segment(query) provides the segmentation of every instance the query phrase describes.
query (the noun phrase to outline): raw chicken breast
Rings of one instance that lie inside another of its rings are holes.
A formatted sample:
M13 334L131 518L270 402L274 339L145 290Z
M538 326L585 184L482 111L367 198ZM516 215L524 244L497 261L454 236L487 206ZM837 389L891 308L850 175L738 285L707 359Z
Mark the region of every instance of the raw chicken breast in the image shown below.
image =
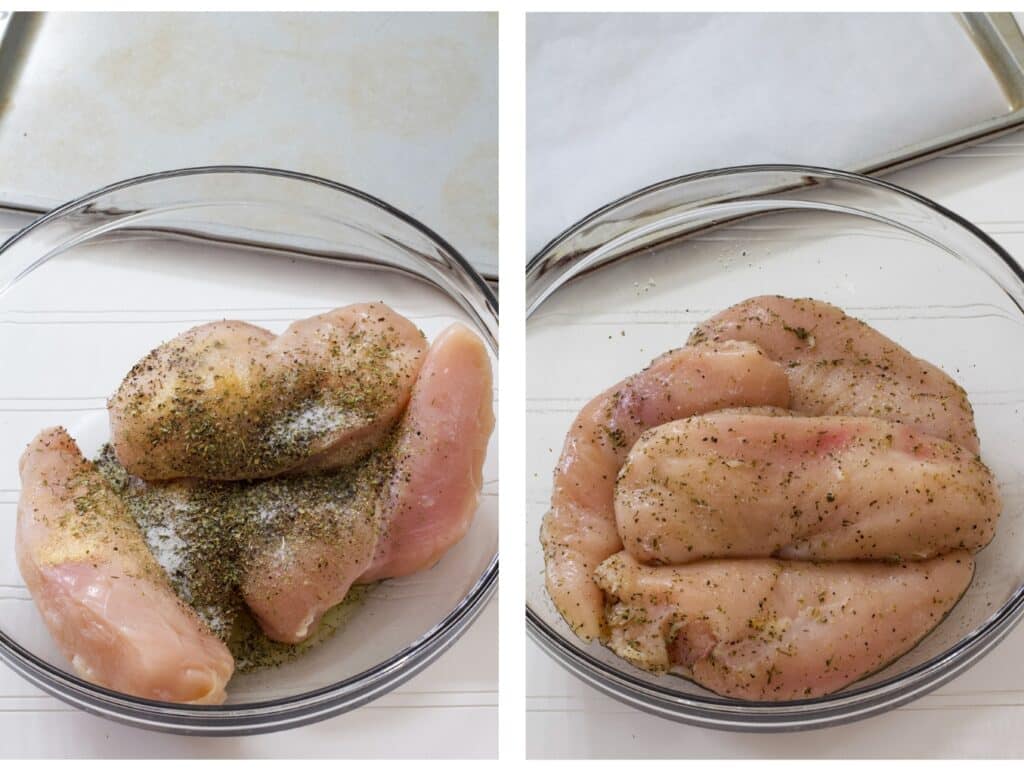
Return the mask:
M268 529L246 561L242 593L265 633L274 640L296 643L308 638L325 612L344 598L352 584L405 575L434 565L467 531L477 507L487 443L494 424L491 367L486 349L480 338L459 323L439 334L427 354L393 444L379 451L353 472L343 491L333 475L271 480L251 487L249 509L264 510Z
M239 559L243 567L241 594L266 635L279 642L299 643L311 635L325 612L343 600L354 582L371 564L380 532L377 497L390 460L377 454L352 471L305 477L291 477L262 481L231 497L226 505L245 513L240 520L257 523L258 533L246 536Z
M609 648L632 664L656 672L669 671L689 678L721 695L749 700L776 701L810 698L831 693L881 668L913 647L944 618L968 587L975 564L967 552L955 552L923 562L893 564L865 562L819 564L763 559L741 560L710 560L678 567L646 567L624 552L607 559L596 571L596 580L609 596L607 615L610 632Z
M653 564L681 564L709 557L780 557L816 560L889 559L923 560L957 549L976 551L992 540L1001 505L993 476L976 455L955 444L912 430L908 426L872 418L774 416L751 414L710 414L660 425L644 434L631 450L619 477L615 494L616 519L624 548L640 561Z
M809 415L845 415L875 417L907 424L926 433L957 443L977 454L979 447L972 408L963 389L939 368L915 356L862 321L845 314L841 309L815 299L793 299L777 296L755 297L728 308L697 327L689 339L690 345L710 341L743 340L758 344L768 356L784 365L790 378L793 410Z
M407 575L432 566L467 533L477 507L482 483L482 468L494 422L491 364L485 345L477 336L461 324L454 324L443 332L431 346L415 386L393 453L395 469L380 504L383 530L371 568L359 580L363 582Z
M18 508L16 551L19 568L52 636L79 675L92 683L131 695L162 701L216 705L225 699L225 685L233 673L234 663L229 651L173 593L163 572L147 549L140 529L126 512L120 500L62 428L45 429L27 448L20 461L22 491Z
M570 428L555 472L551 506L542 523L541 536L546 566L546 586L555 605L577 635L588 640L602 635L604 597L591 576L602 560L622 549L614 515L613 500L615 478L631 447L644 430L662 423L719 408L762 405L789 406L789 386L783 370L752 344L731 341L721 345L689 347L672 351L654 360L650 366L598 395L581 410Z
M112 442L119 460L131 474L150 480L188 476L224 480L262 478L288 472L335 468L357 461L382 443L405 407L426 349L423 335L412 323L380 302L347 306L291 324L281 335L235 320L197 326L155 349L132 368L109 403Z

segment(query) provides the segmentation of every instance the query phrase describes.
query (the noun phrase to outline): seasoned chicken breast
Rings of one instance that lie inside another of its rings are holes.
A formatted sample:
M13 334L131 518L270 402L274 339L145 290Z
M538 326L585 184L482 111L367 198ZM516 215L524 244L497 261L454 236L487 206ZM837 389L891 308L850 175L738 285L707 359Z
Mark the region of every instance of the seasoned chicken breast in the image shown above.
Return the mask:
M488 441L494 426L492 372L487 350L480 338L461 324L453 324L433 342L417 380L392 453L395 468L380 503L382 530L372 565L360 579L360 583L407 575L433 566L468 530L477 507L483 482L482 472Z
M860 320L849 316L837 307L814 299L794 299L777 296L760 296L736 304L698 326L689 339L690 345L715 341L740 340L758 344L767 355L784 366L791 382L792 410L809 415L844 415L874 417L906 424L921 431L958 444L975 453L980 450L971 406L963 389L951 377L933 365L917 357Z
M325 612L343 600L354 582L371 566L381 528L378 512L378 496L390 459L376 455L349 472L265 480L228 499L227 505L242 512L242 521L256 523L239 552L239 561L242 571L241 594L267 636L279 642L300 643L311 635Z
M561 614L579 636L588 640L602 635L604 597L591 576L602 561L622 548L614 513L614 487L617 474L631 447L644 430L672 420L726 407L768 405L788 407L790 386L782 369L752 344L730 341L719 345L695 346L672 351L654 360L649 367L599 394L580 411L568 432L554 478L551 506L542 523L541 538L545 557L547 590Z
M385 447L351 467L308 475L288 475L262 480L226 482L191 479L148 482L131 476L105 451L96 467L109 478L143 533L174 588L243 661L250 659L249 638L256 621L270 639L287 644L303 642L315 633L322 614L345 599L353 582L370 566L378 538L377 498L393 464Z
M494 425L492 379L489 357L482 341L465 327L457 323L440 334L429 349L393 443L362 464L341 484L336 474L266 481L253 486L247 494L249 510L264 511L267 530L245 562L242 594L266 634L274 640L295 643L308 638L325 612L344 598L355 580L364 583L407 574L433 566L467 531L477 507L487 442Z
M217 322L193 328L155 349L132 368L109 403L112 442L118 458L131 474L150 480L190 477L220 480L264 478L287 472L335 468L357 461L383 442L405 407L427 346L421 332L409 321L380 302L347 306L291 324L281 335L238 321Z
M610 557L596 570L596 581L608 595L607 620L610 630L609 648L642 669L683 675L721 695L748 700L775 701L811 698L831 693L879 669L912 648L941 621L968 588L975 564L967 552L953 552L927 561L892 564L877 562L842 562L823 564L765 559L707 560L684 566L647 567L623 552Z
M957 445L899 424L873 418L776 416L753 414L710 414L664 424L645 433L631 450L619 476L615 493L615 515L624 548L641 562L653 564L681 564L709 557L780 557L816 560L888 559L924 560L953 550L977 551L991 541L1002 505L993 476L976 455Z
M140 530L110 487L62 428L44 430L26 449L20 461L22 489L18 507L16 550L18 566L49 631L77 673L92 683L128 694L161 701L203 704L221 704L235 664L229 652L190 609L180 602L147 547Z

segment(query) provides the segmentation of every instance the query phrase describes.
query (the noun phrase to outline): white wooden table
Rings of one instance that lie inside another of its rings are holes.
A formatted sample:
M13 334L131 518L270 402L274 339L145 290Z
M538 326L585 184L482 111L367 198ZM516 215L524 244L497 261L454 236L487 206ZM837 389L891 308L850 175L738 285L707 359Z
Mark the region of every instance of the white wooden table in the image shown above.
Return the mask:
M961 677L916 702L886 714L846 726L801 733L765 735L727 733L677 724L641 713L600 694L565 672L535 644L527 642L527 757L657 757L700 758L1019 757L1024 756L1024 733L1019 729L1024 716L1024 670L1019 663L1024 644L1023 625L1012 632L992 653ZM891 181L928 196L979 225L1013 254L1024 257L1024 134L1016 134L986 145L970 148L887 177Z
M124 726L80 712L38 691L5 666L0 666L0 757L81 758L396 758L442 757L495 758L497 749L497 600L493 600L462 639L425 671L395 691L358 710L319 723L279 733L244 737L210 738L161 734Z

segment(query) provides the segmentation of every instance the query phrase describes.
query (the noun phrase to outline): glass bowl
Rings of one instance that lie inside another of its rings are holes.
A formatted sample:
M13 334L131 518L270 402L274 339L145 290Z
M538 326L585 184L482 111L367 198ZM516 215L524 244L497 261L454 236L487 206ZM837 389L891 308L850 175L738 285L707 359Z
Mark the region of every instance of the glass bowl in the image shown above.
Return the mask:
M1009 254L972 224L925 198L882 181L827 169L790 166L748 166L705 172L666 181L631 194L585 218L546 246L527 269L527 628L532 637L563 666L598 690L640 709L683 722L721 729L771 731L818 727L851 721L904 704L950 680L984 655L1019 621L1024 605L1024 463L1020 414L1024 395L1024 274ZM781 703L747 702L723 698L681 677L653 675L628 664L597 643L585 644L573 635L546 595L538 531L549 501L553 468L573 416L590 397L644 366L663 351L683 345L694 324L743 299L763 293L814 297L839 305L952 375L966 388L974 406L984 459L998 478L1005 506L993 542L978 555L974 583L949 616L913 650L873 675L827 697Z
M469 532L432 570L375 585L356 612L333 637L296 660L279 667L234 678L223 706L183 706L135 698L91 685L74 675L46 631L13 560L14 516L18 493L17 459L25 445L44 426L63 423L91 457L108 437L105 402L133 363L160 342L196 324L227 317L252 322L279 332L292 320L354 302L383 300L433 336L458 319L481 335L497 364L497 300L483 280L447 242L411 217L358 190L307 175L264 168L208 167L164 172L117 183L56 209L9 238L0 249L0 360L5 364L0 396L0 499L6 525L0 531L0 657L42 690L89 712L138 726L194 734L242 734L277 730L315 721L362 705L389 691L428 665L468 628L497 587L497 439L493 435L485 462L482 502Z

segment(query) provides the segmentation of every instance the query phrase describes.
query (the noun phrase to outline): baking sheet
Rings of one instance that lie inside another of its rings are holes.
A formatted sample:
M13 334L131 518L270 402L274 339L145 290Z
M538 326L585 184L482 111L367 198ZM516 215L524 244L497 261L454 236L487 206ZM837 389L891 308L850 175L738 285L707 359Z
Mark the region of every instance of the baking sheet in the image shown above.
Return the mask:
M746 163L793 163L860 169L899 150L976 125L993 124L1010 111L1000 85L953 14L530 14L527 27L528 153L527 255L532 255L563 229L596 208L650 182L703 169Z
M497 273L497 14L488 13L430 14L407 13L257 14L54 14L43 14L10 94L0 103L0 201L44 209L119 179L170 168L210 164L240 164L274 166L319 175L365 190L411 214L446 238L486 275Z

